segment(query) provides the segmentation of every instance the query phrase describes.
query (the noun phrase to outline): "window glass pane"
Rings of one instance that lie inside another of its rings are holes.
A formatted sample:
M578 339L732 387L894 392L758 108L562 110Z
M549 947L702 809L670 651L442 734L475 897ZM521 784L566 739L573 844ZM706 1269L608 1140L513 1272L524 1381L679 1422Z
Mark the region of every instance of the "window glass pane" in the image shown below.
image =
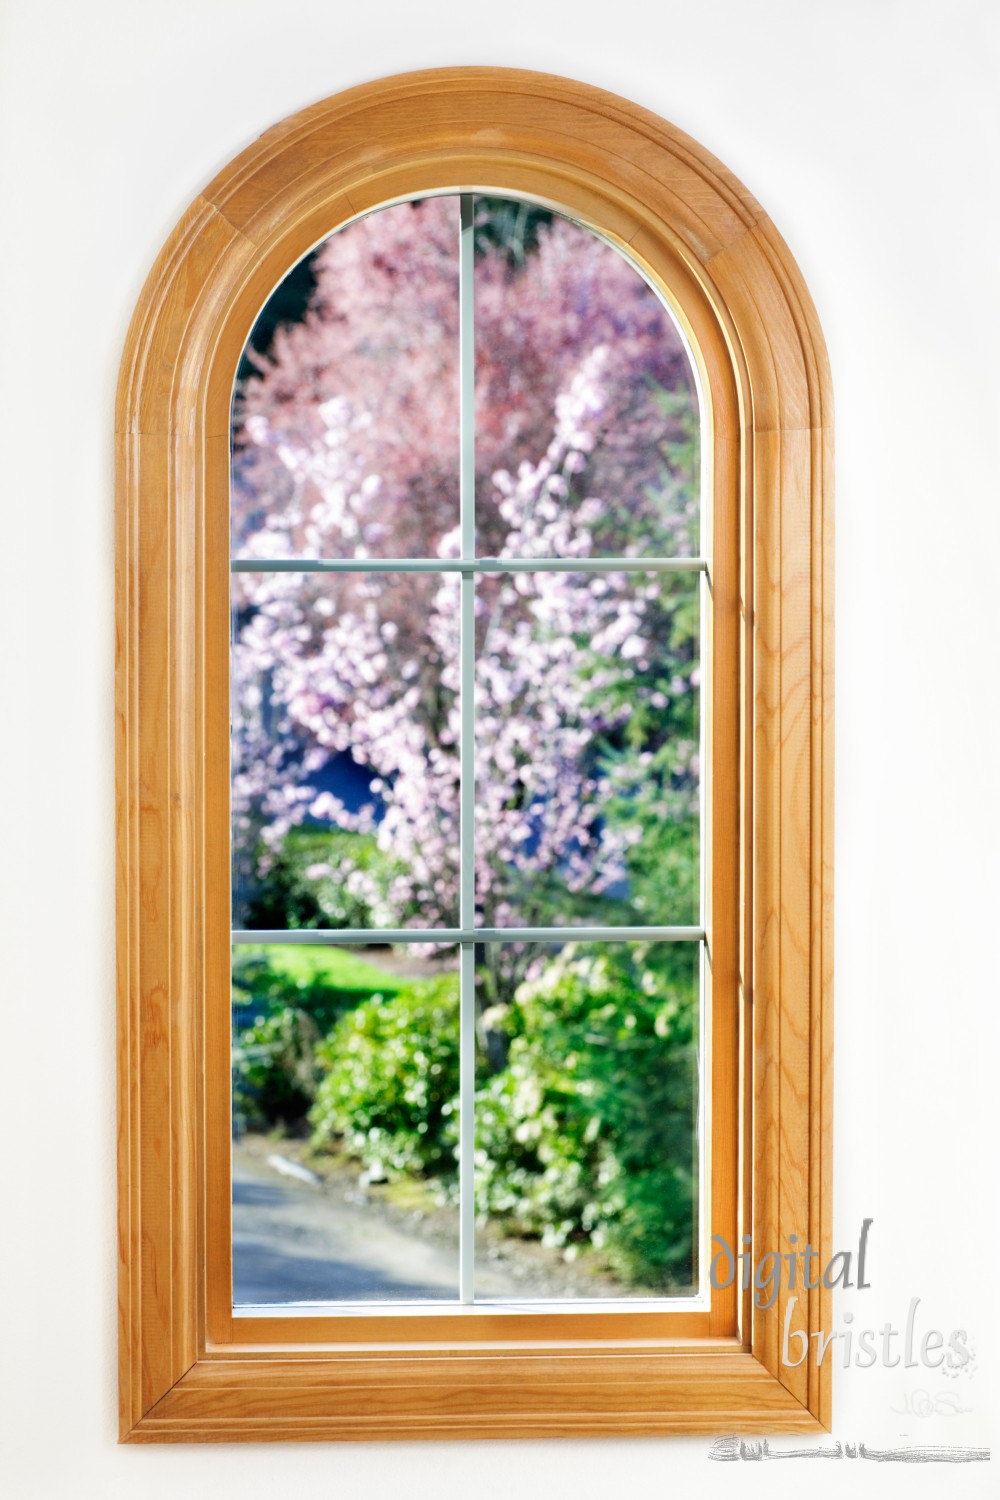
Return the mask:
M235 1305L367 1300L456 1299L458 1294L458 1217L454 1199L455 1166L453 1137L458 1081L458 981L455 957L407 949L277 945L233 948L233 1268Z
M486 944L477 950L476 1235L476 1293L516 1300L691 1295L697 1288L699 1145L699 943L611 944Z
M700 702L699 623L700 576L692 574L542 571L480 577L477 581L477 646L475 715L477 923L485 927L586 925L697 925L699 921L699 736Z
M237 929L436 927L457 925L458 839L458 576L431 574L238 574L233 575L232 699L233 909Z
M525 203L480 196L475 209L476 490L477 548L482 556L697 555L699 514L699 413L693 370L675 323L658 296L624 257L585 227Z
M458 525L458 284L459 200L451 196L404 204L373 213L329 237L287 277L262 312L245 354L235 392L233 422L232 543L235 557L435 557Z

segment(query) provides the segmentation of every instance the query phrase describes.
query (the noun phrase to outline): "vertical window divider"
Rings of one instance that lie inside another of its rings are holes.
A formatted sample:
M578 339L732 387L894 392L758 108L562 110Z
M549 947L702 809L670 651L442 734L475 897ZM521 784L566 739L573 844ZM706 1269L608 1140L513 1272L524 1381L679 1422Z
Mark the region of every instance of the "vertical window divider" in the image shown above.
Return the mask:
M460 955L459 1211L460 1215L459 1294L462 1305L474 1303L475 1258L474 1249L475 943L462 941ZM460 359L460 529L462 562L473 565L475 558L475 381L474 358L474 195L460 195L459 355ZM474 817L475 799L474 694L475 674L475 573L469 568L461 572L460 649L460 926L465 932L475 927Z

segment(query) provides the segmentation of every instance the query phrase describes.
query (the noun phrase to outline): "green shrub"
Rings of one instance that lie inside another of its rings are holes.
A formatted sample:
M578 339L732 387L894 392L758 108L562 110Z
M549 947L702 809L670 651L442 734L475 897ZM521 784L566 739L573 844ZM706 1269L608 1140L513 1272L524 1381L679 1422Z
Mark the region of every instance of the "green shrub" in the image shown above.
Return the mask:
M454 1157L447 1130L449 1119L456 1112L459 1076L458 1018L459 998L457 974L408 984L391 998L372 996L342 1018L316 1052L323 1073L309 1117L317 1146L337 1139L379 1175L389 1176L409 1172L445 1177L454 1173Z
M477 1211L559 1247L586 1243L598 1249L623 1281L657 1287L690 1286L694 1272L694 1206L696 1195L697 1067L696 1053L697 955L693 947L606 948L600 952L568 945L533 978L520 986L504 1020L511 1040L506 1068L488 1080L477 1096Z
M327 828L307 826L290 829L277 852L271 855L262 845L258 848L252 892L242 905L244 925L251 928L302 929L319 928L364 928L391 924L385 895L402 866L378 848L376 837Z
M390 996L405 983L357 954L336 948L277 945L237 947L233 956L233 1093L236 1121L245 1127L296 1123L304 1117L313 1100L320 1073L314 1054L317 1044L346 1010L373 995Z
M519 987L513 1005L496 1007L487 1020L509 1038L506 1065L489 1078L482 1057L476 1104L476 1212L513 1232L535 1236L551 1247L594 1247L624 1283L672 1290L689 1287L695 1275L694 1251L697 1168L697 947L649 944L594 948L569 944ZM339 1141L378 1175L426 1174L455 1185L459 1073L457 976L409 984L394 996L369 998L341 1018L315 1054L322 1074L309 1116L316 1145Z
M555 1247L593 1246L625 1283L667 1289L689 1287L694 1276L697 1110L697 948L652 943L604 948L568 945L518 989L513 1005L495 1008L488 1021L508 1034L507 1064L489 1078L482 1058L476 1100L476 1208L492 1222ZM316 1053L323 1075L309 1116L317 1145L340 1141L378 1175L429 1174L453 1187L458 1133L458 987L456 975L408 985L393 997L372 997L341 1019Z
M265 1016L258 1016L252 1024L240 1033L233 1049L233 1095L238 1119L243 1126L281 1123L293 1124L305 1116L314 1095L316 1082L315 1047L321 1036L315 1022L305 1011L289 1006L285 1006Z

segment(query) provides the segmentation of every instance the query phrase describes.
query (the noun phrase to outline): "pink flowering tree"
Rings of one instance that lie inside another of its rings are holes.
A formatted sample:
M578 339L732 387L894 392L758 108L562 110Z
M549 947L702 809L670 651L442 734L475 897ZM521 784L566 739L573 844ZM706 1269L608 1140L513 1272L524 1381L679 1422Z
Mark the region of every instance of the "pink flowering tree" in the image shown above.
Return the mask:
M623 572L514 572L478 578L476 621L476 907L482 925L551 925L615 911L630 897L635 921L687 920L676 912L633 911L644 859L663 869L662 830L692 830L697 799L697 592L691 581ZM304 820L375 839L386 858L377 875L341 850L335 865L318 861L315 877L338 880L379 925L457 925L459 821L458 577L453 574L246 574L234 576L233 692L236 727L233 785L236 842L246 884L261 878L290 830ZM304 322L279 330L270 356L239 393L234 461L234 549L240 557L455 557L458 553L457 211L452 199L383 210L331 239L316 253L316 293ZM695 409L687 360L668 316L634 270L594 236L555 219L518 266L496 248L476 260L477 529L479 554L515 557L691 554L697 545ZM363 770L368 795L359 808L317 782L336 756ZM512 950L487 948L481 967L493 999L516 981L526 959Z

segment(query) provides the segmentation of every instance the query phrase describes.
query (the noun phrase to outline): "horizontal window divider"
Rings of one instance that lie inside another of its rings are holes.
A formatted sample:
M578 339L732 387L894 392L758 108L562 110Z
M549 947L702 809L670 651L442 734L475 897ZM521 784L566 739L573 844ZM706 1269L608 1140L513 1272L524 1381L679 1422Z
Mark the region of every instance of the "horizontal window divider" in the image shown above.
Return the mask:
M529 572L631 572L708 573L708 562L705 558L661 557L588 557L581 558L489 558L463 559L413 558L392 560L384 559L232 559L230 566L232 573L456 573L469 575Z
M698 926L659 926L485 928L417 929L356 929L232 930L233 945L267 945L290 944L319 945L413 943L432 943L440 945L515 942L606 941L646 941L703 942L706 936L705 928Z

